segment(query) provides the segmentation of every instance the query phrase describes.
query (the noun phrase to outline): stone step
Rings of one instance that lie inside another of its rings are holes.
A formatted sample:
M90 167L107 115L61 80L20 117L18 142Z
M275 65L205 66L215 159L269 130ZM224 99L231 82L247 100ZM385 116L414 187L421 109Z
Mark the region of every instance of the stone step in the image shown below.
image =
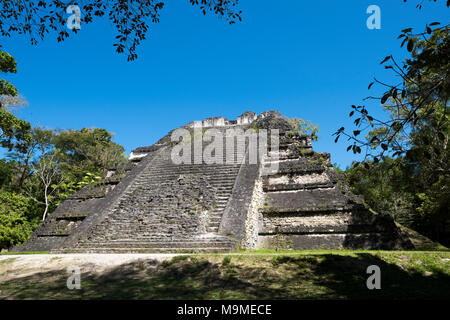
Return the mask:
M219 228L219 226L208 226L207 228L207 232L217 233Z
M224 174L219 172L212 172L211 174L201 173L181 173L172 172L168 173L160 173L150 174L144 175L137 180L138 181L146 180L151 179L155 180L156 179L178 179L180 176L185 175L195 175L201 177L203 177L209 180L215 180L226 179L224 180L230 179L236 175L237 175L237 171L236 173L228 173Z
M190 163L185 164L172 162L171 160L166 160L158 162L154 162L152 168L148 168L148 171L154 170L156 168L168 169L173 170L197 170L202 167L202 169L212 170L223 169L234 169L239 168L244 157L243 155L233 155L232 157L226 158L226 157L219 159L214 159L208 160L213 163L207 163L202 159L198 158L192 159L191 158Z
M339 225L335 225L331 223L327 224L319 225L312 226L304 225L289 225L279 226L275 227L271 226L259 230L259 235L266 235L282 233L285 234L301 234L305 235L310 234L335 234L346 233L351 234L380 232L384 231L382 227L369 224L347 224L343 223Z
M226 203L228 200L231 193L231 192L227 194L222 194L221 192L221 196L220 198L218 197L215 198L216 203Z
M280 160L297 159L299 158L299 154L287 149L280 149L278 153L271 151L269 151L268 155L273 158L276 157ZM308 148L303 148L300 155L302 158L306 158L311 157L315 153L311 147L306 147Z
M226 194L231 194L233 189L234 185L230 185L232 184L228 185L225 185L227 186L223 185L215 186L216 190L216 192L220 192Z
M148 188L154 188L160 186L162 186L173 185L173 181L168 182L168 180L163 180L165 181L155 181L146 183L144 182L140 182L133 186L132 190L127 192L127 193L131 193L132 192L136 189L141 189L145 187ZM231 180L225 181L215 181L213 182L209 181L209 182L213 188L220 190L224 192L226 192L230 191L234 187L235 181L230 179Z
M164 214L164 216L169 218L176 217L174 214L177 213L177 208L171 207L167 207L161 208L157 206L153 207L149 207L146 214L142 216L143 221L145 221L147 217L155 217L153 218L158 219L158 215ZM209 209L209 216L211 216L215 214L219 214L222 215L226 207L226 205L221 205L223 206L215 206ZM123 219L117 218L114 220L119 222L123 221L121 220ZM129 218L124 218L123 222L124 221L126 222L130 221Z
M176 199L175 195L174 197L168 198L166 198L166 203L160 204L154 204L150 202L147 205L148 208L154 208L152 209L159 208L173 208L173 203L170 202L171 199ZM215 203L216 206L226 206L227 202L228 204L229 197L230 195L222 195L219 197L215 197L211 200ZM132 196L134 195L129 195Z
M183 175L194 174L198 174L204 176L210 176L210 177L218 175L224 176L237 174L238 170L237 168L235 171L229 170L220 170L218 169L214 170L210 170L204 171L200 170L196 171L192 170L185 170L181 171L181 170L162 169L157 171L151 172L147 172L143 174L142 173L142 177L167 176Z
M155 182L174 181L178 180L180 178L180 174L167 174L169 175L153 176L147 176L143 177L138 180L135 181L139 182L143 182L150 183ZM216 174L210 176L204 175L196 174L192 176L205 179L212 182L215 181L227 181L234 180L236 174L230 174L226 175Z
M312 190L300 190L284 192L271 192L266 194L265 201L262 211L265 213L288 213L314 211L325 211L342 210L351 207L346 197L336 189L314 189Z
M240 168L241 164L239 163L227 163L225 157L223 163L216 163L208 164L204 163L176 164L170 160L166 160L160 163L154 162L152 167L149 167L145 172L154 171L157 169L184 170L235 170Z
M186 249L197 248L232 247L235 242L231 240L226 241L222 240L218 240L200 241L196 240L188 241L178 241L169 240L165 241L154 241L150 242L128 241L120 241L98 242L85 244L84 248L88 248L92 247L99 248L181 248ZM84 244L80 244L81 247Z
M149 235L143 235L138 239L136 239L135 235L132 235L127 238L124 237L119 239L100 240L98 242L102 243L103 242L157 242L165 241L164 242L168 239L173 242L205 241L215 240L224 241L235 241L234 239L226 236L214 234L191 234L184 236L171 237L166 234L162 233L153 233ZM93 241L85 239L80 241L79 243L91 243Z
M171 181L166 179L167 180L156 181L152 181L147 183L143 182L141 182L135 185L134 188L141 188L141 189L145 187L148 189L149 188L154 188L160 186L174 185L173 184L174 180ZM222 187L225 191L229 191L230 189L234 187L235 181L234 179L228 179L230 180L226 180L206 181L214 188L218 188ZM138 187L141 186L143 187Z
M316 233L346 233L395 232L396 227L391 218L374 214L365 208L361 208L346 211L323 214L314 214L304 215L296 213L268 214L263 215L262 226L259 231L262 234L285 233L297 233L301 234Z
M214 166L210 165L198 165L190 167L191 166L176 165L170 166L166 166L158 165L160 166L155 166L145 171L144 174L160 172L161 170L169 172L178 172L176 173L185 172L215 172L234 172L239 170L241 166L233 165L219 164Z
M127 248L97 248L94 247L90 248L77 248L63 249L51 251L53 253L177 253L181 254L186 253L217 253L230 252L234 250L234 247L218 247L204 248L206 247L198 248L135 248L131 247Z
M165 213L167 218L171 218L176 217L177 211L178 213L178 208L165 206L165 207L156 206L152 207L149 206L145 215L142 215L142 218L153 217L158 218L157 214ZM209 215L213 215L214 213L218 214L222 214L223 210L226 208L226 204L222 204L224 205L220 205L214 206L209 208ZM121 217L118 217L114 220L121 221ZM123 221L129 221L129 218L125 218L127 219Z
M205 168L205 170L199 169L183 169L163 168L156 168L159 170L150 170L143 173L142 177L157 175L168 176L166 175L196 174L200 174L204 176L213 176L218 174L225 175L233 175L239 172L239 168L232 169L228 169L223 167L219 168Z
M287 159L281 160L277 162L278 166L278 174L306 173L314 173L312 172L320 173L324 171L326 167L318 160L301 158L299 159ZM263 165L265 167L274 166L269 161Z
M141 191L144 187L146 190L150 189L154 189L163 186L173 186L173 181L169 181L165 180L165 181L146 183L142 182L133 186L133 188L126 192L129 193L127 194L131 193L137 189L141 189ZM213 189L218 189L216 190L225 193L229 192L234 186L235 182L230 180L231 181L221 181L213 182L209 181L209 183Z
M208 163L204 162L202 158L191 158L188 162L190 163L176 163L169 159L157 159L159 160L152 163L154 166L148 168L151 170L157 166L163 168L181 168L185 169L194 168L194 169L202 167L206 169L209 168L215 168L226 167L230 168L237 167L241 164L235 162L237 157L241 157L242 155L233 154L233 156L230 156L228 160L231 162L227 162L227 157L220 158L216 159L220 162L214 163L215 159L208 159L213 163ZM199 161L199 163L195 163L194 160Z
M346 249L359 249L382 250L400 249L397 235L392 233L368 233L354 234L342 233L340 234L316 234L294 235L283 235L283 239L276 235L266 235L258 237L257 246L259 248L270 248L304 250L312 250L323 249L327 250Z
M224 208L219 208L219 210L213 210L210 212L208 217L211 218L219 218L219 217L221 218L223 214L226 207L222 207Z
M301 184L290 184L292 183L284 184L273 184L263 183L263 189L265 192L284 191L299 190L303 190L324 189L330 189L334 188L334 184L331 182L327 182L323 183L319 183Z

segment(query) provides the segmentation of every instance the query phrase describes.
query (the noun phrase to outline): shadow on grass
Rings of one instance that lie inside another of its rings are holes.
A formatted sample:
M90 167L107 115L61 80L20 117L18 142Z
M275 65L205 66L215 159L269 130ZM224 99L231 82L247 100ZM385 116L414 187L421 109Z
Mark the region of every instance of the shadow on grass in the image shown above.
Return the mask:
M357 253L353 255L335 255L331 254L315 255L263 257L251 257L247 256L230 258L216 257L177 257L170 261L161 263L151 260L144 260L123 265L104 272L100 275L89 272L81 273L81 290L69 290L66 286L67 275L65 270L38 273L28 276L9 280L0 284L1 295L5 298L20 299L450 299L450 276L440 268L434 268L426 275L413 268L405 268L393 263L389 263L375 255L368 253ZM367 290L366 281L369 276L366 272L368 265L378 265L381 270L381 290Z

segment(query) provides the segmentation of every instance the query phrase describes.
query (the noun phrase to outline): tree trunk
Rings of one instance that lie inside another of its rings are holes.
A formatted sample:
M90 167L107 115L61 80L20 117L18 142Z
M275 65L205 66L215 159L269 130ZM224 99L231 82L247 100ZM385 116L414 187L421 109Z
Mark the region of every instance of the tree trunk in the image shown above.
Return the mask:
M29 159L27 156L27 160L25 162L24 167L21 174L18 184L18 191L20 192L21 190L27 174L30 170L29 165Z
M49 187L45 186L44 194L45 200L45 209L43 214L43 218L42 220L44 221L46 217L48 210L49 205L48 204L48 198L47 191L48 193L48 188Z

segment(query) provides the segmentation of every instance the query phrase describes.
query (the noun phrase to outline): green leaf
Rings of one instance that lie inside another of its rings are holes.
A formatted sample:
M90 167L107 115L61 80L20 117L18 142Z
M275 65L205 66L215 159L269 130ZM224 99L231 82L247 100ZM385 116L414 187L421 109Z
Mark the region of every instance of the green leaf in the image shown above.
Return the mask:
M387 61L392 57L390 56L388 56L384 58L380 63L381 64L385 63Z
M407 50L410 52L412 52L412 51L414 48L414 42L411 38L408 42L407 46Z

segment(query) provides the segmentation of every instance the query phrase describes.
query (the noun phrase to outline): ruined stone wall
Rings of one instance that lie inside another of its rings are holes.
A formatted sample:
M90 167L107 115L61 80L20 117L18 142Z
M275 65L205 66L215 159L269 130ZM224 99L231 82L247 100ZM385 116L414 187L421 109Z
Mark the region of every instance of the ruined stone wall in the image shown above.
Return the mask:
M264 200L263 183L261 177L262 176L258 176L253 189L252 197L248 212L247 218L245 222L245 237L242 243L242 246L247 249L256 249L258 240L258 235L259 231L262 227L261 223L263 218L262 216L261 209L263 205Z
M401 236L392 219L375 214L365 207L358 198L351 194L344 180L339 179L330 163L329 155L312 151L311 142L309 138L289 134L286 130L281 139L277 173L263 178L264 203L261 209L262 219L258 235L257 248L270 248L303 250L310 249L342 249L346 248L389 249L411 248L412 244ZM264 166L272 165L267 161Z

